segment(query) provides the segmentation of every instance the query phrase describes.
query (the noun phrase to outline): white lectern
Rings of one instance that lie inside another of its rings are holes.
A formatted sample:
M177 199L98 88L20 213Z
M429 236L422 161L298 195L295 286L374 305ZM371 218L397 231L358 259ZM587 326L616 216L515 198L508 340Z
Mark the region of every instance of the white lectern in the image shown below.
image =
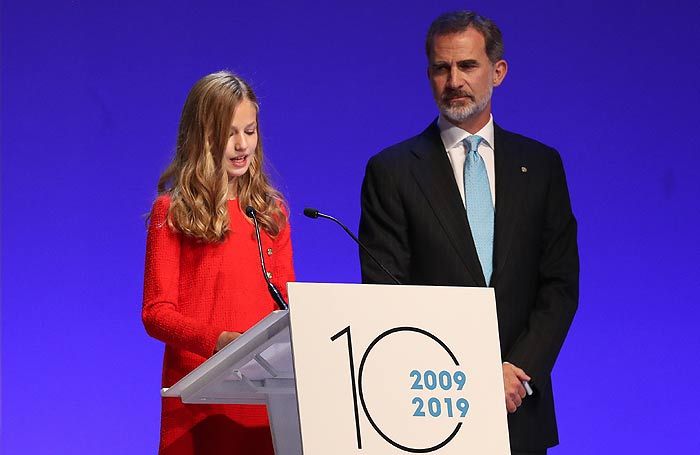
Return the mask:
M474 453L485 455L508 455L509 447L494 291L487 288L290 283L288 287L291 311L275 311L173 386L162 391L163 397L178 397L185 403L267 404L276 455L307 455L390 455L412 453L451 455Z
M263 404L267 405L275 451L276 455L301 455L301 443L290 339L288 311L275 311L239 337L171 387L162 390L161 395L165 397L178 397L185 403Z

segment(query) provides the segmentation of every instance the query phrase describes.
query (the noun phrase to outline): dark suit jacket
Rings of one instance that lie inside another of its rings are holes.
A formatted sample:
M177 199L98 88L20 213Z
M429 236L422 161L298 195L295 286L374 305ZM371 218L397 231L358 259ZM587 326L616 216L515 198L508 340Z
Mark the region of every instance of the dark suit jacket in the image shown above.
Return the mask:
M576 221L572 212L562 163L559 155L554 149L526 137L508 132L494 125L496 192L493 275L490 284L495 290L502 359L522 368L531 378L535 394L524 399L521 407L508 417L511 449L525 451L540 450L558 443L550 374L577 308L579 268ZM438 128L435 121L421 134L384 150L369 160L362 189L362 211L359 234L361 240L403 284L461 286L486 286L462 201L447 154L441 141ZM389 279L366 255L361 254L363 283L392 283Z

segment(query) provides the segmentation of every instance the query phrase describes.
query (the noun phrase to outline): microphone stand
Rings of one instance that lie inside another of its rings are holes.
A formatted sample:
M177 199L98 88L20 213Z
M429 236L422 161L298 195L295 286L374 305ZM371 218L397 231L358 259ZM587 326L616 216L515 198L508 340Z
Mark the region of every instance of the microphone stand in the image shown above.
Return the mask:
M401 285L400 281L384 267L361 241L342 223L337 219L329 215L320 212L316 209L312 208L305 208L303 212L305 216L312 219L323 218L330 220L339 225L362 249L373 261L378 266L387 274L396 285Z
M253 220L260 260L263 276L267 284L268 290L271 296L281 310L288 310L289 306L282 296L280 292L271 281L266 270L259 229L255 208L247 206L245 210L246 215Z

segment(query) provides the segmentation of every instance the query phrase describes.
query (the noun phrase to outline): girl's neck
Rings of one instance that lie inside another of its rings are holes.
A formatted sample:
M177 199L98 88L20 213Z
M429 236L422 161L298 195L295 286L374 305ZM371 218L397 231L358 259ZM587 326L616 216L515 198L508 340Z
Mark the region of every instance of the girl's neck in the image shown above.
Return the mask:
M234 200L237 198L237 194L236 189L234 184L236 180L229 180L228 185L227 194L228 200Z

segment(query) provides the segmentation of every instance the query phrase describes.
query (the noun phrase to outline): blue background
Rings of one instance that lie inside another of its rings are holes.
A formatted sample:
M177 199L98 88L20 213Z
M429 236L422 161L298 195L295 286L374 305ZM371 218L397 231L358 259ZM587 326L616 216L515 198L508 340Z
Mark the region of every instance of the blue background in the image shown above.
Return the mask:
M697 107L700 103L699 2L550 1L396 2L161 2L13 1L2 2L2 450L8 454L153 454L157 448L162 345L145 334L140 319L146 214L154 197L157 178L171 158L180 110L190 86L203 75L226 67L251 80L261 100L261 131L274 178L291 203L296 267L299 281L359 282L356 248L335 225L302 218L304 205L330 211L356 229L359 218L359 190L366 160L380 149L422 130L436 115L425 73L424 36L431 19L443 11L469 7L495 19L503 30L510 73L494 95L494 117L500 125L557 147L565 162L573 206L580 223L581 306L554 372L561 445L553 454L634 453L700 453L698 426L698 281L700 169Z

